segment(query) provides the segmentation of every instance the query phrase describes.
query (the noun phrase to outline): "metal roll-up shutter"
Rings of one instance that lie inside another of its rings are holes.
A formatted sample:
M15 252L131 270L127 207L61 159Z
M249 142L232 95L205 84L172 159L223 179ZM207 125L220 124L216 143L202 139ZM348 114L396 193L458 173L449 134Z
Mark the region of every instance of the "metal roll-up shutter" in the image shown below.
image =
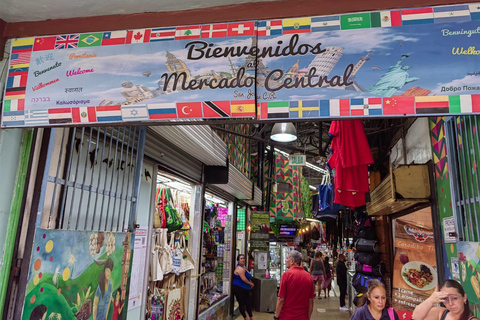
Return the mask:
M253 182L249 180L246 176L233 166L234 165L229 164L229 179L227 184L211 184L214 186L219 188L232 195L236 198L242 200L252 200L253 192Z
M224 141L212 130L210 126L204 125L187 126L177 125L173 126L161 126L151 127L151 129L188 154L194 157L205 165L216 166L226 166L227 160L227 147Z
M253 200L246 200L245 202L250 205L254 206L258 206L262 205L262 190L256 186L254 186L253 196Z
M198 182L201 182L202 173L203 167L202 163L187 153L175 146L169 141L160 135L151 128L149 127L147 130L145 146L145 156L146 156L181 175Z

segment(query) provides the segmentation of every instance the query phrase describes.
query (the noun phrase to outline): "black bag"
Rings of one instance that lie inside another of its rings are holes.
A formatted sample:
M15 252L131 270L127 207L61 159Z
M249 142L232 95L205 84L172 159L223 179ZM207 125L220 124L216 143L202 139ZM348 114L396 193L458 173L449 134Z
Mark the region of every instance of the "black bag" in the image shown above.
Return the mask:
M366 293L367 289L368 281L374 279L382 280L381 277L375 277L371 275L367 275L360 273L356 272L353 278L352 284L355 289L357 292Z
M358 239L363 238L361 239L373 240L376 238L376 234L375 229L371 227L368 227L358 231L357 236L356 238Z
M384 276L386 272L386 265L383 261L378 264L379 265L373 266L359 263L358 261L356 264L355 272L362 273L368 275L372 275L378 277Z
M381 258L380 254L376 253L356 252L354 256L355 260L362 264L366 264L371 266L375 266L378 265L381 260Z
M359 238L356 242L355 247L357 251L357 252L361 252L378 253L379 251L379 246L377 241L375 240L368 240L363 238Z

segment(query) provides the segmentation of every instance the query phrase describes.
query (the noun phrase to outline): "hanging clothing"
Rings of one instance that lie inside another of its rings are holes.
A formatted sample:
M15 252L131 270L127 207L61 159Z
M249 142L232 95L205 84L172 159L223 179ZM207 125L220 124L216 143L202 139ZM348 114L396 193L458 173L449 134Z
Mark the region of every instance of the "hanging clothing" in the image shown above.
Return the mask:
M332 154L327 163L329 167L335 170L334 185L335 192L334 197L334 203L341 204L350 207L357 207L365 205L365 194L369 192L368 173L368 165L373 164L373 159L364 130L363 124L361 120L344 120L340 121L333 121L328 134L333 137L331 146Z

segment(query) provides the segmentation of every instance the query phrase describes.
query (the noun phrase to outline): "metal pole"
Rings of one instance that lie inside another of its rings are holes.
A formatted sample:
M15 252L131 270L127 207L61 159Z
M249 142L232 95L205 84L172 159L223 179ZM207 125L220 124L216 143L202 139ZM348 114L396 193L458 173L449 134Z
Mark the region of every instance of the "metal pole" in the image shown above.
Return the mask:
M476 207L476 203L475 199L476 197L475 193L474 178L473 176L476 176L477 182L477 191L478 189L478 175L471 171L469 175L468 173L466 176L467 187L471 190L471 198L469 195L469 200L470 204L473 208L475 220L475 226L472 226L471 230L476 232L476 238L471 241L478 241L480 238L480 232L478 222L478 215ZM471 153L476 165L475 156L475 150L473 144L473 135L472 130L473 130L472 126L473 122L471 120L472 116L465 116L464 119L468 121L469 126L465 125L465 134L466 138L464 141L467 147L466 149L467 159L469 164L466 168L466 171L472 170L474 163L473 163L470 155ZM469 131L472 135L470 140L469 133L468 135ZM473 224L473 220L469 222ZM468 182L470 177L470 183ZM472 150L472 152L469 151Z
M90 209L90 203L91 197L93 190L93 182L95 169L96 167L94 162L90 178L90 183L88 187L89 192L87 202L87 208L86 213L84 230L86 230L87 226L89 213ZM96 132L96 141L95 146L94 161L97 161L96 160L98 155L99 147L98 149L100 133L100 129L99 127L95 130ZM103 161L100 161L100 169L98 174L100 177L100 172L102 165ZM98 191L98 184L96 190L95 192Z
M462 133L462 121L461 117L455 117L459 122L459 126L457 126L455 121L456 138L460 137L462 143L462 147L459 145L460 159L459 163L460 171L460 175L459 180L461 188L463 204L465 208L465 213L468 214L468 221L470 221L471 214L470 210L470 206L468 206L469 199L469 195L468 190L464 184L464 180L466 176L465 149L465 145ZM471 237L470 235L471 229L470 231L468 227L464 229L466 229L467 233L467 241L471 241Z
M134 232L135 230L134 226L136 211L138 203L140 185L141 177L141 171L143 167L143 158L145 145L146 131L146 127L140 127L139 132L137 148L136 164L135 176L136 178L133 184L132 189L132 202L131 209L128 226L128 232Z
M53 210L55 202L56 193L57 185L57 178L59 177L61 164L62 162L62 157L64 145L65 135L65 130L69 130L67 129L63 129L63 131L61 143L58 158L57 164L57 168L54 183L54 189L52 193L52 197L50 210L49 219L49 226L50 224L50 220L52 217ZM57 215L63 215L63 212L58 212L57 210Z
M61 229L64 229L65 211L64 212L65 207L66 199L68 192L68 185L70 178L71 165L72 161L71 161L73 153L75 137L76 135L76 128L74 127L72 132L71 130L72 137L71 135L70 152L69 159L70 159L67 170L65 174L65 183L64 188L65 190L63 194L62 203L60 213L61 211L61 218L60 225L59 223Z
M70 210L67 222L67 231L70 227L70 222L72 215L73 205L75 197L76 189L76 184L80 159L83 149L83 141L85 132L85 128L83 126L81 134L81 140L79 150L79 156L77 159L76 167L75 170L75 174L73 182L73 188L72 193L70 206ZM78 216L79 212L77 212Z
M83 185L84 187L86 179L87 171L87 167L88 161L87 161L89 153L92 140L92 127L90 127L90 131L87 148L87 153L88 155L86 155L84 167L83 178L82 183L81 181L82 186L80 194L79 207L78 205L77 217L75 226L75 230L78 230L79 218L82 210L81 210L83 202L83 198L84 190ZM84 227L86 224L86 220L85 218ZM80 156L79 158L77 161L80 161ZM88 207L88 202L87 204L87 209Z
M104 159L105 160L106 160L106 170L108 170L108 168L109 158L103 159L105 152L107 135L107 131L108 127L107 126L104 130L103 139L102 152L101 156L102 162L101 160L98 174L96 190L95 197L94 210L92 218L91 230L93 230L97 211L97 206L100 188L101 178L101 173ZM101 128L100 126L98 133L99 136L101 132ZM100 221L99 224L100 226Z
M118 185L119 173L116 174L116 171L119 171L121 167L121 162L120 164L117 160L120 131L118 127L117 126L115 141L114 159L113 164L114 166L117 165L117 169L116 170L112 170L110 183L109 190L109 194L108 198L106 214L105 223L105 230L107 230L111 231L112 230L107 228L107 227L109 223L110 212L110 205L112 198L113 181L116 180L117 185ZM113 225L113 221L111 221L110 225L112 226ZM113 215L112 213L112 220L113 220L114 213ZM117 196L113 193L113 197ZM112 137L113 139L113 134Z

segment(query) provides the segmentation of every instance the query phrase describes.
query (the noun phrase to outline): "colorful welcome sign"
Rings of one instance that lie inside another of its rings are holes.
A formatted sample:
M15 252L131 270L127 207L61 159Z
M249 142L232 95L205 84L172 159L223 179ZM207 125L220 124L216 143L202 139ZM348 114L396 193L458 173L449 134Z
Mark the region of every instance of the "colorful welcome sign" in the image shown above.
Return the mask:
M233 118L282 119L361 117L385 117L409 115L468 114L480 112L480 46L480 3L459 5L265 21L253 21L77 34L18 39L13 41L2 115L1 127L20 127L141 122L153 123L172 119Z

